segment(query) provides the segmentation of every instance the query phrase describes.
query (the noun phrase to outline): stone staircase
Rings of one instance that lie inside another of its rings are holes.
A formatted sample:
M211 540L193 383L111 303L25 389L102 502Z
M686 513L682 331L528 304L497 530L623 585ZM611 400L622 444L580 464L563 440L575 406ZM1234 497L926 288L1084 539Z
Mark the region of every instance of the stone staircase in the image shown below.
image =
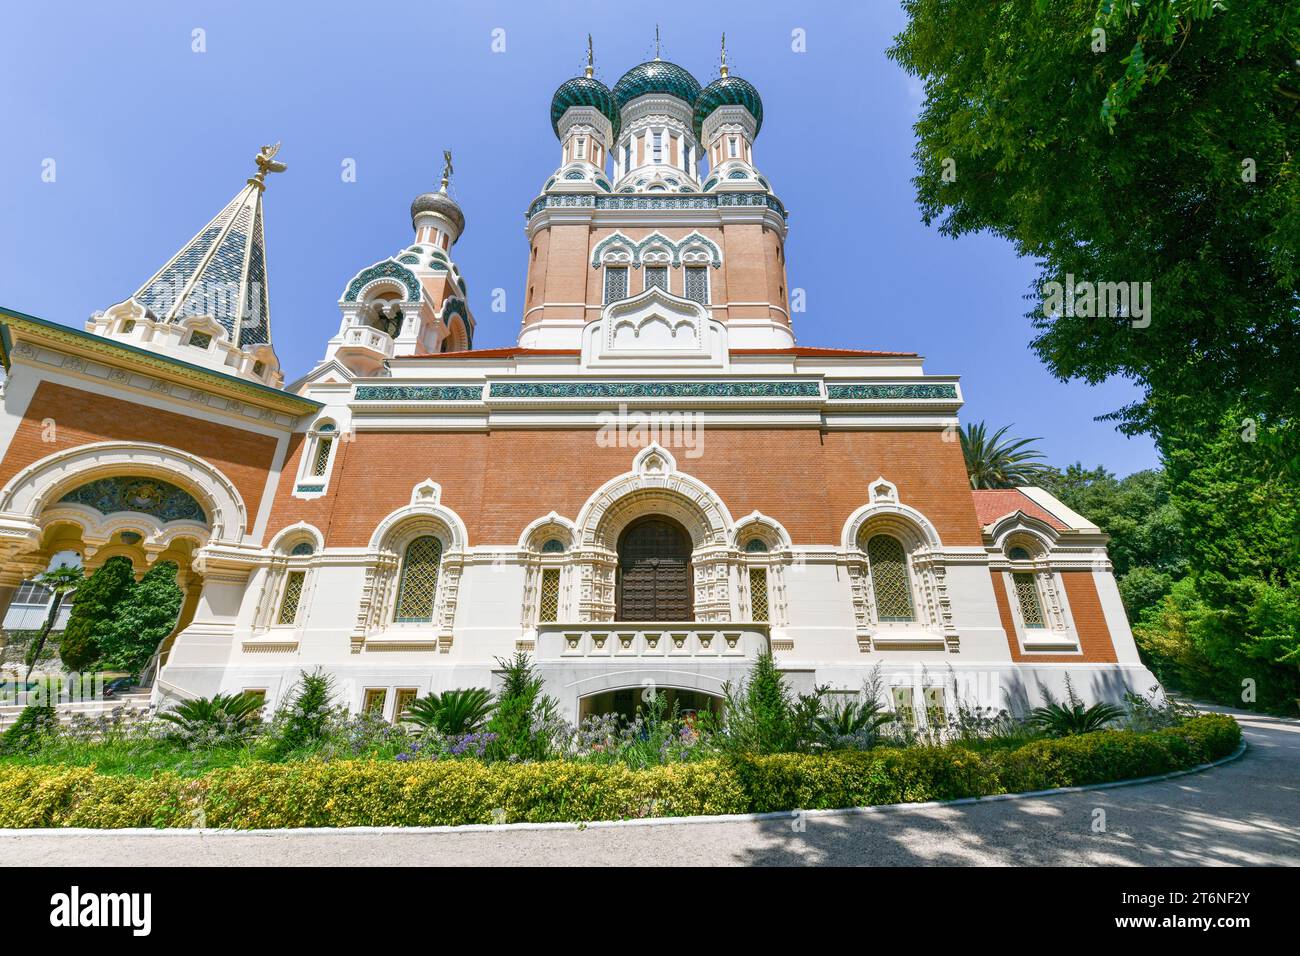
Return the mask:
M142 688L134 687L109 699L95 699L56 703L55 708L61 722L68 723L74 714L82 714L91 718L110 712L119 706L144 712L151 711L151 689L147 687ZM0 733L14 723L24 708L25 704L0 704Z

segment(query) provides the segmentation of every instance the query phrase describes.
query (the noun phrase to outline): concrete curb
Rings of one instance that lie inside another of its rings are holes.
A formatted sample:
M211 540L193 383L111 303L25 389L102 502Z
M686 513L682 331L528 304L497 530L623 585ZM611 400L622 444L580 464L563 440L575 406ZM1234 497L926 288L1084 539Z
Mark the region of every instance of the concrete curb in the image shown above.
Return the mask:
M942 801L891 804L823 810L797 810L760 813L647 818L615 821L485 824L421 827L364 826L331 828L326 827L261 829L244 830L191 828L179 829L137 828L106 829L90 828L56 828L0 829L0 838L30 836L103 837L134 836L157 837L175 836L208 837L273 837L285 834L327 836L381 834L442 834L532 830L576 830L606 828L787 820L800 813L804 818L823 818L857 816L1015 800L1120 788L1165 781L1203 772L1237 760L1247 751L1244 737L1237 749L1224 758L1183 770L1164 774L1098 784L1009 794L1001 794Z

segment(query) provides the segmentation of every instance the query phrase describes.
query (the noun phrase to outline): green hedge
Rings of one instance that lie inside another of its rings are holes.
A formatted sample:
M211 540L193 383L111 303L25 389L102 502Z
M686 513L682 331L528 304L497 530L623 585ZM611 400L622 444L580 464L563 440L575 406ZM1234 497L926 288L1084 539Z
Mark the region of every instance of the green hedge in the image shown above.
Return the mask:
M806 755L790 754L707 761L635 770L623 766L553 762L517 765L456 761L438 763L353 761L254 764L215 770L195 779L162 772L150 778L96 774L92 768L0 765L0 827L207 827L230 828L456 825L479 823L573 821L827 808L947 799L1104 782L1189 768L1230 754L1240 742L1240 729L1228 715L1202 715L1177 728L1148 733L1104 731L1078 737L1037 741L1011 751L974 751L958 745Z

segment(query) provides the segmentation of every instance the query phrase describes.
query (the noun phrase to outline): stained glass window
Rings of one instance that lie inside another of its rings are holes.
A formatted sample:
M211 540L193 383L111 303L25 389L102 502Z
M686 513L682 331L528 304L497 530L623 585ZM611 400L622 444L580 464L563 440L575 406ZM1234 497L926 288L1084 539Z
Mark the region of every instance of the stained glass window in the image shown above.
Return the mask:
M645 288L657 287L668 292L668 268L665 266L647 266L644 271L645 273Z
M404 557L394 620L406 623L432 621L441 553L441 545L437 538L430 536L421 536L408 545Z
M315 549L313 543L304 541L297 544L293 547L289 553L293 556L308 556L313 554Z
M558 610L560 579L560 572L558 568L545 568L542 574L541 589L539 605L539 622L555 622L558 618Z
M281 625L290 625L295 623L305 580L305 572L299 571L290 571L287 576L278 616L277 623Z
M686 298L706 305L709 301L707 267L686 267L685 272L685 288Z
M867 550L878 619L883 622L909 622L914 620L914 614L905 552L900 541L889 535L877 534L868 541Z
M626 267L607 267L605 271L605 302L607 303L627 298L628 290L628 271Z
M332 443L332 439L328 438L318 438L313 464L312 475L317 477L325 475L329 460Z
M1026 628L1043 628L1045 625L1035 577L1032 573L1013 573L1012 578L1020 609L1022 619Z
M752 614L752 620L756 622L764 622L769 620L769 609L766 568L749 568L749 579Z

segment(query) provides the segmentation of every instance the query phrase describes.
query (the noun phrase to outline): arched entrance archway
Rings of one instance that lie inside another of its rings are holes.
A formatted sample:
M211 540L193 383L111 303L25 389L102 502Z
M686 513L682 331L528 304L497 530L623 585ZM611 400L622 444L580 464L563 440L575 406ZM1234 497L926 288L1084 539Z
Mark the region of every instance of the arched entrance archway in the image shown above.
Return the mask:
M634 520L623 531L618 540L618 565L616 587L616 618L621 621L691 621L693 616L691 556L692 546L690 535L680 523L663 515L651 514Z
M607 714L616 714L627 721L633 720L639 710L644 711L648 705L647 687L642 686L603 691L580 698L578 702L578 717L580 722L590 717ZM656 687L655 692L661 699L660 704L666 717L673 714L688 720L703 713L720 713L723 700L720 696L699 690L673 687Z

